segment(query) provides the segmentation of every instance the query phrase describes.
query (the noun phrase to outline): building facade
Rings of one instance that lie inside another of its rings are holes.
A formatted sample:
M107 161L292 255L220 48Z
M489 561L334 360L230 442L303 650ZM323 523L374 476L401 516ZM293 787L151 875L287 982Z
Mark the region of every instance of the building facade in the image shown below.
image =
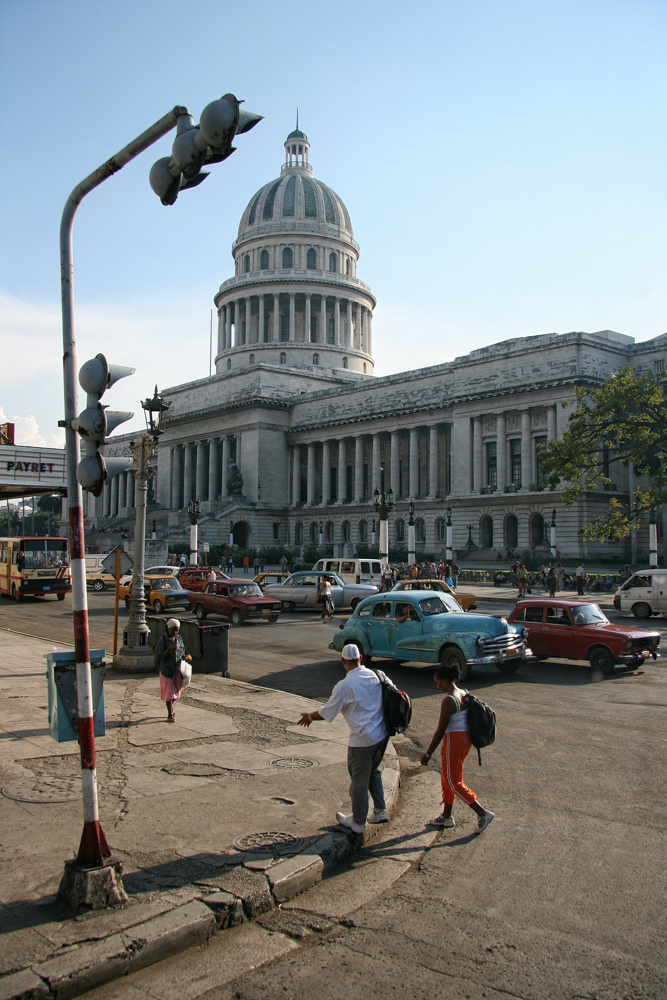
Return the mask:
M583 541L578 529L608 503L609 492L587 492L572 508L561 505L558 492L541 491L540 447L563 433L577 386L597 387L614 372L630 365L639 371L662 369L667 335L637 346L631 337L612 332L552 334L507 340L435 366L380 378L373 376L372 314L376 302L369 286L357 277L359 253L348 211L337 194L313 177L307 136L297 129L285 141L285 161L279 177L260 188L245 208L233 248L234 276L223 282L215 296L218 334L215 375L165 390L170 407L157 457L155 517L161 532L179 542L186 537L188 501L201 500L200 539L216 544L233 540L239 547L329 545L340 555L375 542L373 490L393 488L397 503L388 523L391 548L406 548L408 499L415 503L417 552L439 553L444 546L446 510L451 508L454 548L460 553L544 549L555 508L558 547L565 558L601 556L601 546ZM131 516L134 501L132 472L114 478L88 512L96 521ZM633 488L632 470L611 466L611 492L622 497ZM631 558L630 545L607 543L604 554ZM127 453L128 436L113 439L106 449L109 454ZM648 545L647 529L634 543L641 553Z

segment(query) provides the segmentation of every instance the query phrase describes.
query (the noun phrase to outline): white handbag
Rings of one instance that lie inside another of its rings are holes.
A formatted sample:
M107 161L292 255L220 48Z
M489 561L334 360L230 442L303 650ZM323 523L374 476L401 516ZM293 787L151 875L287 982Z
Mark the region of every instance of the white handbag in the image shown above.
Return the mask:
M185 688L190 685L192 677L192 663L183 659L178 667L182 680L182 687Z

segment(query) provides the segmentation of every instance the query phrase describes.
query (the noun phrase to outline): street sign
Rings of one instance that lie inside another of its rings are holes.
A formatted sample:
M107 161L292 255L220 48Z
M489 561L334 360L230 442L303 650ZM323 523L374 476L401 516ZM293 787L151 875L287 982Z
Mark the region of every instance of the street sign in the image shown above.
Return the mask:
M116 547L102 560L102 564L105 568L112 576L116 577L116 552L120 552L120 565L119 567L121 576L131 573L133 570L133 561L122 548Z
M201 550L204 554L210 552L210 543L206 542L202 542L201 545Z

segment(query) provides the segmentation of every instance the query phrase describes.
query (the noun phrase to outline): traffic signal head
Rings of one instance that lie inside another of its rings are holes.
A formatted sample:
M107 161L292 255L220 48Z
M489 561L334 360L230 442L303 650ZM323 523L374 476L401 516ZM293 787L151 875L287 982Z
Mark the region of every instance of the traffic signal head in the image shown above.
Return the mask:
M195 126L193 119L189 114L180 115L177 121L177 134L172 147L172 156L159 159L151 169L149 178L151 186L164 205L174 204L180 190L196 186L209 174L201 169L205 165L222 161L235 151L232 142L235 135L249 131L263 117L249 112L241 111L238 100L230 93L220 99L209 104L202 113L200 125Z
M122 378L134 374L135 368L108 364L104 355L98 354L95 358L85 363L79 371L79 383L87 394L87 406L73 422L73 427L83 438L84 454L77 467L77 478L82 488L98 496L102 493L105 482L131 465L132 458L106 458L100 454L99 449L105 442L107 436L120 424L133 416L133 412L121 411L110 411L100 402L100 398L109 387Z

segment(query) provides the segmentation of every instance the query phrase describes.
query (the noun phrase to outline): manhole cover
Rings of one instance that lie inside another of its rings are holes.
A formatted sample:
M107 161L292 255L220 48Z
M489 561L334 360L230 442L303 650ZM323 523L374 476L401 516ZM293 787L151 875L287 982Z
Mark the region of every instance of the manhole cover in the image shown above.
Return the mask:
M286 770L292 770L311 767L316 765L317 762L306 758L290 757L284 757L282 758L277 758L270 761L270 766Z
M245 835L234 840L234 845L239 851L256 852L277 855L298 853L303 843L302 838L295 837L287 833L278 831L266 831Z
M2 789L2 795L13 800L24 802L38 803L42 802L47 803L71 801L82 798L82 785L80 777L40 777L32 779L17 779L6 784ZM100 788L98 781L98 793Z

